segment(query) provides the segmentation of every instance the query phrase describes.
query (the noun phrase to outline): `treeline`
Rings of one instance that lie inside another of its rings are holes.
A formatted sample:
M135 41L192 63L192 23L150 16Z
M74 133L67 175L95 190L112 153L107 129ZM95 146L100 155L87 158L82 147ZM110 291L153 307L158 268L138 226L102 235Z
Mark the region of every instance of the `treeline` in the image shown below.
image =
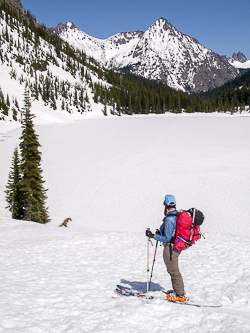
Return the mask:
M126 74L108 73L106 77L107 81L112 85L109 87L104 87L99 83L94 84L94 101L110 105L117 104L117 112L131 114L165 113L166 111L178 113L182 112L184 110L189 113L196 112L212 112L216 111L216 101L212 100L206 100L197 94L190 94L180 91L175 90L167 86L160 82L150 80L131 74Z
M129 114L136 113L163 113L167 111L178 113L184 111L188 113L201 112L229 111L233 113L239 110L243 110L250 105L250 70L242 75L220 87L207 92L208 93L191 94L172 89L160 82L145 79L136 75L128 74L119 74L109 71L106 75L106 79L112 86L108 88L104 88L101 84L94 84L94 98L95 102L107 103L111 105L115 102L118 106L116 111Z

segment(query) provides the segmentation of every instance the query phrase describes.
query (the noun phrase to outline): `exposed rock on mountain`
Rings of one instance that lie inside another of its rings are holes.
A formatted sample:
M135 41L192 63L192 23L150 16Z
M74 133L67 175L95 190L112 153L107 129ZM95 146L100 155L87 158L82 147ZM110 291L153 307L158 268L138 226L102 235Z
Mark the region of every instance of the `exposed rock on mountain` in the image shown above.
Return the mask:
M23 7L20 0L2 0L0 1L15 9L21 13L24 13Z
M56 28L50 27L49 29L53 32L59 35L65 31L69 28L70 29L77 29L73 22L69 24L64 24L60 22L59 23Z
M235 61L239 61L239 62L243 63L247 61L247 59L244 53L238 52L236 55L235 51L232 56L232 57Z

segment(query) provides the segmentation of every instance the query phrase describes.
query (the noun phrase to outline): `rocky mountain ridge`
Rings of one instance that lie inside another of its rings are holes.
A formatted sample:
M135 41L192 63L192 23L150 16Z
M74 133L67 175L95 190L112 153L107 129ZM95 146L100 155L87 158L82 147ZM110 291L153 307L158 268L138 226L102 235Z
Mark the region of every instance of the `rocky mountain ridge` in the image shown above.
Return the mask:
M234 78L239 74L239 70L234 67L222 56L206 48L195 39L178 31L173 25L164 18L160 18L145 31L122 32L103 40L92 37L75 27L73 23L60 24L55 28L49 28L53 31L58 34L71 45L85 52L88 57L92 57L102 65L108 68L123 72L130 72L144 77L150 79L160 81L176 89L192 92L206 91L215 87L217 87Z
M238 61L242 63L246 62L248 59L246 57L244 53L238 52L236 55L235 51L232 56L232 58L236 61Z

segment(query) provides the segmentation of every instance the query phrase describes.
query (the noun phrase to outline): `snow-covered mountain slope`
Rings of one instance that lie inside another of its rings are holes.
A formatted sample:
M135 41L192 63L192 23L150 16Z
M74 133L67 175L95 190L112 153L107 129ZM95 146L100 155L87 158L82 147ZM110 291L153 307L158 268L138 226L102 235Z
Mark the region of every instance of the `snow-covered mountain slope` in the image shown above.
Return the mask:
M211 88L217 87L237 76L238 70L230 64L221 56L206 48L195 39L180 32L174 27L164 18L160 18L144 32L140 31L124 33L119 33L105 40L96 39L92 37L75 27L74 23L59 24L57 28L51 30L58 34L65 40L75 47L83 51L89 56L93 57L103 65L116 70L129 71L147 78L161 81L174 88L194 92L205 91Z
M0 132L5 132L8 128L11 122L15 122L19 128L22 115L23 95L25 86L27 84L32 98L32 112L36 115L35 122L37 124L56 122L72 121L76 119L91 118L98 116L103 116L103 105L94 103L93 98L93 83L100 83L105 86L110 86L106 82L99 78L95 71L82 58L77 63L74 57L76 54L71 57L66 52L66 46L54 44L43 38L29 28L29 24L22 19L28 16L16 18L5 12L2 7L0 18L0 37L1 41L0 60L0 102L4 101L7 106L6 111L1 108L0 117ZM39 26L39 23L35 22L37 25L36 30Z

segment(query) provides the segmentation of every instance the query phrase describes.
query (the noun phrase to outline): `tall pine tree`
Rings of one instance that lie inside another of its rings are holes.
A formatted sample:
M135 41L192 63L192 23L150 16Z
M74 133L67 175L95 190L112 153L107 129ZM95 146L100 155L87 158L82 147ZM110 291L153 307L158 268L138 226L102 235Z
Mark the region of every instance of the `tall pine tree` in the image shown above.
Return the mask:
M24 116L22 124L22 135L20 139L21 164L20 168L22 173L22 177L20 184L23 197L24 209L24 215L23 219L44 224L49 222L49 217L48 210L45 205L45 200L47 199L46 192L43 186L44 182L42 178L41 159L41 152L38 150L41 146L38 140L38 136L36 135L32 119L36 116L31 114L31 103L29 93L26 86L24 94L24 103L23 114Z
M6 193L7 208L11 211L13 220L14 219L22 219L23 217L24 212L23 207L22 192L20 188L21 175L20 172L20 162L18 152L18 148L16 147L14 151L14 153L12 161L11 171L10 171L5 193Z

